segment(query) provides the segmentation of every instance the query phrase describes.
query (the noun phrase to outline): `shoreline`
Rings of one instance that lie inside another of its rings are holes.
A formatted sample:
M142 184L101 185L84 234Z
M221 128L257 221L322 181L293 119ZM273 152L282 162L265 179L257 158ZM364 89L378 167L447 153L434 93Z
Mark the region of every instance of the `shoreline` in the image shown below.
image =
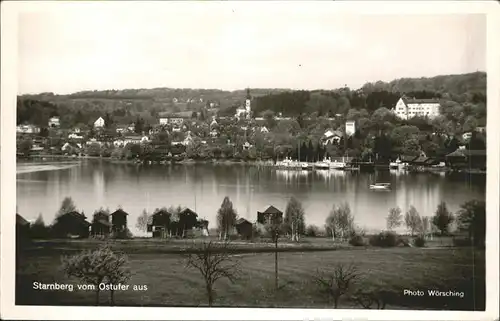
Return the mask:
M213 159L209 160L200 160L188 159L177 161L172 160L160 162L153 162L133 160L124 160L107 157L85 156L48 155L47 155L34 155L24 159L28 162L16 161L16 174L22 174L34 172L54 170L67 169L82 163L83 160L94 160L105 161L113 164L158 165L197 165L201 164L224 165L237 165L246 166L269 167L275 167L276 169L288 171L305 171L318 170L310 163L311 168L307 169L281 167L277 167L273 161L264 161L260 160L250 161L230 160L232 159L222 160ZM486 175L487 171L474 169L468 170L467 169L453 170L447 167L446 170L439 171L429 170L418 171L418 173L434 174L447 173L459 173L473 175ZM393 170L388 167L374 163L373 170ZM342 170L332 169L327 169L344 172L349 172L353 171L347 168ZM19 167L30 167L34 167L27 170L19 170ZM416 173L412 171L403 170L404 173ZM66 163L70 164L66 166L59 166ZM42 160L37 162L31 163L35 160ZM67 162L67 160L73 160L73 162Z

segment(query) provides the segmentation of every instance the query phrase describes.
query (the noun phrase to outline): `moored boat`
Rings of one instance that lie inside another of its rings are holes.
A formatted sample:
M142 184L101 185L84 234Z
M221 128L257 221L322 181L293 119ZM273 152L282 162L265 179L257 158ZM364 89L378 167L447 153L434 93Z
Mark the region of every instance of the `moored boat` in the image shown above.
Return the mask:
M391 188L391 184L389 183L378 183L374 184L371 184L370 187L371 190L389 190Z
M337 169L341 170L346 168L346 163L342 162L333 161L335 162L330 162L329 166L331 170L332 169Z

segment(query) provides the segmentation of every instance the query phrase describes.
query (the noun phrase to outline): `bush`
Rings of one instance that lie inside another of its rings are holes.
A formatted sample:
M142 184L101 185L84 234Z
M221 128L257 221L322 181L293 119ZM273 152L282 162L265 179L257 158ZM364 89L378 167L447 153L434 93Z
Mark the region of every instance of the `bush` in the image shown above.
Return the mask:
M366 244L365 239L360 235L356 235L350 238L352 239L349 240L349 244L353 246L365 246Z
M398 245L400 240L397 234L393 232L387 231L371 236L369 240L370 245L374 246L383 247L394 247Z
M306 229L306 236L311 237L317 237L319 234L319 229L318 227L313 225L309 225Z
M424 237L420 235L421 236L417 236L414 240L414 242L413 242L415 246L420 247L424 247L426 242L426 241Z

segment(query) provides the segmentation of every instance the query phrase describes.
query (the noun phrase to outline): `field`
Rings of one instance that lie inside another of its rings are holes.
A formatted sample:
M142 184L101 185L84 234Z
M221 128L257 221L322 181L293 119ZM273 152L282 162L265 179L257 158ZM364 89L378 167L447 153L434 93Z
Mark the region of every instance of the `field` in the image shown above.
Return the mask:
M484 310L485 266L484 250L473 250L469 248L438 247L418 248L401 247L384 249L371 247L327 246L327 240L323 239L323 243L315 244L308 240L298 246L284 246L280 248L279 259L279 280L280 288L277 292L274 287L274 255L272 245L256 244L250 246L242 243L236 247L240 249L233 257L240 262L241 272L235 284L223 279L215 284L216 298L214 306L313 308L332 308L331 301L319 289L313 278L317 271L331 271L335 264L354 264L362 275L353 285L353 290L381 291L387 303L386 309L434 309L457 310ZM207 301L203 279L197 271L185 267L186 258L182 253L187 241L152 241L138 240L115 242L112 246L127 253L133 275L128 285L147 285L146 291L120 291L115 293L115 306L207 306ZM42 291L33 289L33 282L79 284L78 280L66 278L60 270L61 255L75 253L82 249L95 247L97 242L67 241L50 241L18 250L16 279L17 285L16 304L57 305L95 305L95 295L94 291ZM427 296L419 297L403 296L404 289L417 290L463 291L466 296L440 298ZM362 308L346 298L340 301L339 308ZM103 291L101 295L100 305L109 305L109 292Z

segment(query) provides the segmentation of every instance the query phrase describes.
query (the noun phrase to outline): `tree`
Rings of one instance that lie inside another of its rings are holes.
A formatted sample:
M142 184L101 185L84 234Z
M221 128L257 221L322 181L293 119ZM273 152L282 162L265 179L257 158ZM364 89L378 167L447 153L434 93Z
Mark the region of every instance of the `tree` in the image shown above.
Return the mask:
M284 225L281 217L273 216L271 220L266 223L265 228L267 233L271 238L272 241L275 245L275 289L277 290L279 289L278 282L279 284L278 273L278 242L280 237L286 230L286 225Z
M348 203L344 203L336 207L335 204L326 220L326 224L332 234L332 240L335 240L335 236L339 233L343 241L345 236L350 234L354 229L354 217L351 212L350 207Z
M485 201L479 200L472 200L462 204L460 209L457 214L458 228L463 231L467 231L469 240L472 240L474 245L479 246L484 246L486 231L486 205Z
M389 230L393 230L393 229L401 226L402 224L403 217L401 213L402 212L400 208L396 207L397 208L392 208L389 210L389 214L386 220L387 220L387 227Z
M21 141L18 147L18 152L23 154L25 156L29 155L30 152L33 145L33 143L31 139L26 139Z
M438 206L434 216L432 218L432 223L439 229L440 233L442 236L448 233L449 225L453 222L454 218L452 212L448 211L447 206L445 202L441 202Z
M60 217L60 216L73 211L77 211L76 207L71 197L65 197L64 200L63 200L60 208L56 214L56 218Z
M410 208L408 212L406 212L405 217L405 224L407 228L407 229L411 231L411 235L414 236L415 232L420 230L422 225L422 221L420 216L418 212L414 206L410 206Z
M38 217L35 221L30 227L31 237L35 239L42 239L48 236L48 229L44 222L42 214L40 213Z
M286 208L284 221L290 234L293 241L299 241L299 235L304 234L305 228L304 210L301 203L296 199L293 196L289 201Z
M231 249L228 242L215 243L211 241L193 245L188 256L186 267L198 270L204 279L206 292L209 306L212 306L215 298L214 284L221 278L227 278L233 283L239 274L239 262L235 261L234 257L231 253Z
M152 217L151 215L147 213L146 209L144 209L142 213L137 219L136 228L143 232L147 232L147 225L151 223Z
M339 299L344 295L348 293L350 289L353 282L360 277L356 267L352 264L347 266L339 263L335 267L332 272L322 272L318 271L314 279L319 287L321 292L329 297L333 299L334 308L338 308Z
M428 236L427 235L430 231L430 218L427 216L423 216L421 219L422 224L421 225L421 231L420 231L424 239Z
M228 238L229 234L232 230L236 221L237 215L236 211L234 210L233 205L228 196L226 196L223 201L219 210L218 209L217 221L219 232L220 238L225 240Z
M100 283L110 284L124 283L130 278L130 272L127 267L128 259L123 253L115 252L108 246L106 245L92 251L85 251L69 257L62 257L62 268L68 277L77 277L81 282L93 285L96 292L96 305L99 305L99 295L101 290ZM111 304L114 304L114 292L111 287L111 292L110 296Z

